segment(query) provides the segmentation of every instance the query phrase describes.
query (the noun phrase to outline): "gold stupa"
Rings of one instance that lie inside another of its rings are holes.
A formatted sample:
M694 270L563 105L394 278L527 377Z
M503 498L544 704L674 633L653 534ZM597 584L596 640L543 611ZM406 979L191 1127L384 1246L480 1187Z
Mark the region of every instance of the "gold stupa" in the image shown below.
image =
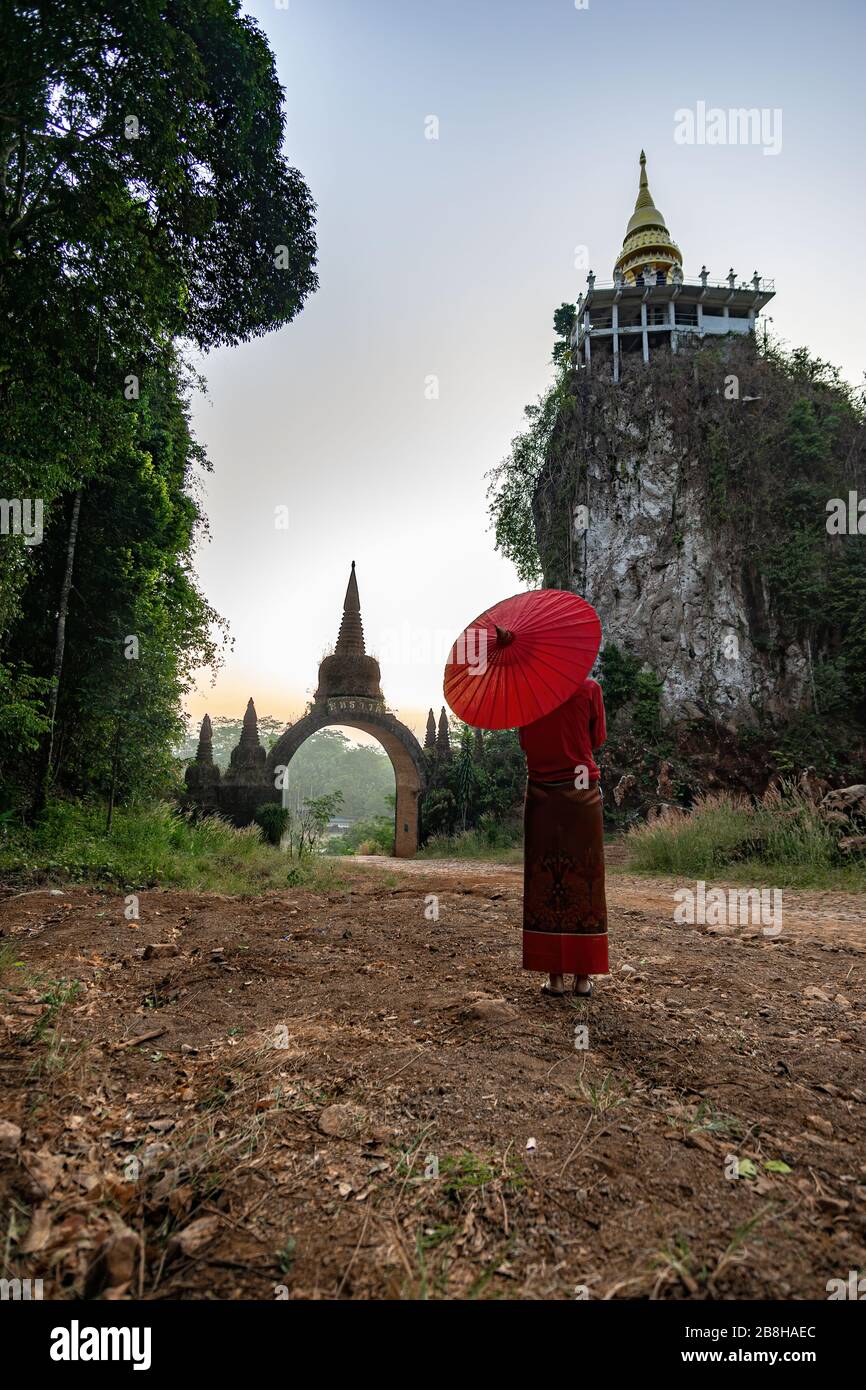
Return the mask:
M641 149L639 190L634 211L629 221L623 245L614 267L614 274L619 270L627 283L633 283L649 264L656 272L662 271L668 280L675 266L682 270L682 254L666 228L662 214L655 206L648 185L645 153Z

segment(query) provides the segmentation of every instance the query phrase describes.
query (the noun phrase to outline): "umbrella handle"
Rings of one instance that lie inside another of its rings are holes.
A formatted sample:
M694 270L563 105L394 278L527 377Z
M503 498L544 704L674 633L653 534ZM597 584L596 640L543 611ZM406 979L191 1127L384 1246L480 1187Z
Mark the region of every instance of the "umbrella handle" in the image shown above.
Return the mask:
M497 647L503 648L511 644L514 640L515 634L507 629L503 629L496 625L495 626L497 641Z

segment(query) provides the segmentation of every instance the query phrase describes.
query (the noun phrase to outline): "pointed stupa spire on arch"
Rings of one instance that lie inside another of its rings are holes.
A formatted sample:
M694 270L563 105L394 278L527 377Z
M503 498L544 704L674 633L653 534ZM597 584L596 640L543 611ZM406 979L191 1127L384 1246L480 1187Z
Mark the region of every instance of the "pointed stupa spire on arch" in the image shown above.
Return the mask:
M365 656L365 643L360 608L360 602L354 561L353 559L343 605L343 615L335 649L335 654L354 656Z
M317 702L335 696L355 696L384 702L380 684L381 674L378 662L371 654L367 656L360 610L360 602L354 561L353 560L343 605L343 614L338 636L333 652L322 659L319 668L319 679L314 698Z
M431 706L428 713L424 745L425 749L435 749L437 737L437 728L435 716Z

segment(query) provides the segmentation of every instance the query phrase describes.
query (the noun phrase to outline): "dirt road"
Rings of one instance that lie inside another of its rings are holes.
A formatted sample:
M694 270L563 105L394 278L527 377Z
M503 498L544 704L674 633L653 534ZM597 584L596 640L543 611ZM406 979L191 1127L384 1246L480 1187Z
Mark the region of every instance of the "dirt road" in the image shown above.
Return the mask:
M45 1296L177 1297L824 1298L828 1281L866 1268L864 902L842 895L785 892L782 934L676 925L671 883L612 872L609 879L612 972L589 1002L545 1000L520 965L520 871L509 866L445 861L350 863L346 886L323 897L299 890L247 899L174 892L142 893L139 922L126 920L122 896L85 889L7 898L0 906L3 1117L22 1133L0 1130L0 1206L8 1213L8 1271L45 1279Z

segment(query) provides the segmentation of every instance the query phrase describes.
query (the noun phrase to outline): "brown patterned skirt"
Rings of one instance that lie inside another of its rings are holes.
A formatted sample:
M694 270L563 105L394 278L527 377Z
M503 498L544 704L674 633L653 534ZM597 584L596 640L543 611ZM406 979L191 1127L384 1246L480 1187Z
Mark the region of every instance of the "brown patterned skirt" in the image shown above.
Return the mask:
M525 802L523 968L557 974L608 974L607 919L605 893L602 800L597 783L582 791L570 783L556 784L528 781Z

